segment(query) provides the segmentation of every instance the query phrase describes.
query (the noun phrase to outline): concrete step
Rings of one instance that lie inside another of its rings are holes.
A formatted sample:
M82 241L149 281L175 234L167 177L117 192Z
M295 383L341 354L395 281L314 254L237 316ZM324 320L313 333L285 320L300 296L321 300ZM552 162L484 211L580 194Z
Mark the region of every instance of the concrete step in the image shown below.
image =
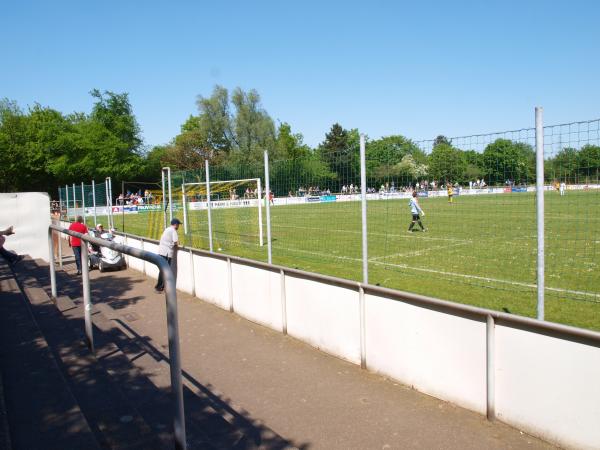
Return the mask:
M101 448L69 387L47 342L29 309L28 304L9 268L4 262L0 262L0 360L2 400L4 431L0 433L0 448L15 449L97 449Z
M82 331L84 322L79 318L69 316L69 312L74 312L77 308L75 303L64 297L57 300L58 309L41 286L47 276L47 269L31 261L24 264L24 269L18 271L17 277L31 305L31 310L56 358L69 387L85 416L97 440L103 448L118 449L157 449L168 448L146 423L142 416L123 393L120 384L116 382L86 347ZM136 382L134 373L131 379L119 380L124 384Z

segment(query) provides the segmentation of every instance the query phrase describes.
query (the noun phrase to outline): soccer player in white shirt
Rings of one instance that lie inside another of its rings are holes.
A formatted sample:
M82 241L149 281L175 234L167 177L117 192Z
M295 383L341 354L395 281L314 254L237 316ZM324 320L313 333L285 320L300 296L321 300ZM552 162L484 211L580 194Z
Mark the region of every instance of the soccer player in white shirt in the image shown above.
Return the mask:
M418 223L422 231L428 231L424 227L421 221L419 214L425 215L424 211L421 208L419 204L416 191L413 191L412 196L410 200L409 205L412 215L412 221L407 232L411 233L415 224Z

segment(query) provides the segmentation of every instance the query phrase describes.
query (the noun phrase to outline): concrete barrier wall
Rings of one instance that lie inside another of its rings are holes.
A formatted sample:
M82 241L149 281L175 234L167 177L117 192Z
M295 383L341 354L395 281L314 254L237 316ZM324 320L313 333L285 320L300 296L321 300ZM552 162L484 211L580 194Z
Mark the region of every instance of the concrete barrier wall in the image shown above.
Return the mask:
M496 409L498 419L553 442L579 448L600 448L600 350L597 346L531 332L508 326L495 326L495 347Z
M375 295L367 294L365 300L366 332L366 363L368 369L394 378L423 392L484 414L486 413L486 319L475 320L456 315L449 314Z
M261 265L237 258L194 251L192 258L188 249L180 249L178 256L178 288L227 310L231 310L253 321L290 335L334 355L395 379L420 391L483 414L494 410L498 419L559 445L582 448L600 448L600 334L590 332L591 338L583 339L568 327L559 328L559 332L549 332L534 321L524 324L510 315L442 302L435 304L415 300L414 296L365 286L364 302L357 283L308 274L281 267ZM156 253L157 245L151 241L128 237L127 244ZM155 277L157 268L146 262L143 270ZM485 322L488 317L499 317L500 323ZM140 265L130 260L130 267L140 269ZM487 372L488 363L493 376L491 382ZM488 390L492 400L488 404Z
M50 222L50 199L46 193L29 192L25 193L0 193L0 229L5 229L13 224L15 235L7 236L4 246L6 250L23 255L30 255L33 259L40 258L47 262L49 260L48 229Z
M282 329L281 296L281 284L279 272L274 272L266 270L258 270L254 267L231 262L232 276L232 288L233 310L245 318L267 326L278 331Z
M357 291L302 278L286 275L285 280L286 309L287 313L287 329L289 334L325 351L352 362L360 364L360 331L359 300Z

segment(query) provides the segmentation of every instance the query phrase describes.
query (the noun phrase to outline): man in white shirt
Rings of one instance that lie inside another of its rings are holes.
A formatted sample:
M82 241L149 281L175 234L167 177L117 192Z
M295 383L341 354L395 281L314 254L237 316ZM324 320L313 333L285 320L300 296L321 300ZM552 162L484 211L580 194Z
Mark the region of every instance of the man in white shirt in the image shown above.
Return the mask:
M178 236L177 231L181 222L175 218L171 222L171 226L167 227L163 232L160 239L158 250L159 255L167 260L170 265L174 254L177 250L178 244ZM160 293L164 291L164 284L162 275L159 271L159 276L155 288L155 292Z

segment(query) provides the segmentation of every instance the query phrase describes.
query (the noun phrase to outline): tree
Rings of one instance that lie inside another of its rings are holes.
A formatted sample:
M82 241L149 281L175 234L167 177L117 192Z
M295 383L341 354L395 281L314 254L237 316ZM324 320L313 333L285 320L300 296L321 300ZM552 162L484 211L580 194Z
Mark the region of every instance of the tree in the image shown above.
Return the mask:
M229 153L235 145L236 140L232 128L232 119L230 111L229 92L223 87L216 84L210 97L204 97L199 95L196 103L199 111L199 116L195 119L197 127L193 124L194 119L192 115L182 128L182 132L198 130L206 149L212 157L222 156Z
M91 113L90 119L100 123L118 139L121 143L125 144L126 150L130 152L137 152L142 142L140 135L140 129L136 119L133 114L131 105L129 99L128 93L119 94L109 91L102 93L97 89L93 89L90 93L96 100Z
M446 143L440 143L434 147L430 156L429 173L435 180L449 182L463 181L465 176L466 162L463 153L459 150Z
M561 180L565 180L569 179L574 181L578 174L579 162L579 153L577 149L568 147L560 150L555 157L549 160L545 166L546 176L549 181L552 181L556 179Z
M447 136L441 135L439 135L434 139L432 148L434 148L439 145L444 145L451 146L451 140L446 137Z
M358 133L355 129L352 138L349 131L344 129L340 124L335 123L325 137L325 140L318 146L318 153L321 159L327 166L334 176L337 181L333 187L338 190L342 185L347 184L356 183L358 178L355 169L356 160L358 160L358 156L356 146L356 136Z
M586 144L588 145L583 146L579 152L578 158L579 174L585 178L587 182L598 182L600 173L600 146Z
M254 90L245 92L240 88L236 88L232 94L231 100L235 110L235 115L233 119L233 126L236 146L235 152L240 162L245 163L258 162L262 161L264 150L273 151L275 140L275 129L273 121L260 104L260 95Z
M377 184L388 182L392 178L396 178L399 184L409 184L415 179L425 176L427 172L427 158L425 154L416 144L406 137L398 135L384 137L373 141L368 141L366 147L366 158L367 174L368 178Z
M527 144L515 142L507 139L498 139L486 147L483 153L483 164L485 173L488 180L488 184L502 184L507 180L517 183L527 183L535 180L535 152L531 146Z

